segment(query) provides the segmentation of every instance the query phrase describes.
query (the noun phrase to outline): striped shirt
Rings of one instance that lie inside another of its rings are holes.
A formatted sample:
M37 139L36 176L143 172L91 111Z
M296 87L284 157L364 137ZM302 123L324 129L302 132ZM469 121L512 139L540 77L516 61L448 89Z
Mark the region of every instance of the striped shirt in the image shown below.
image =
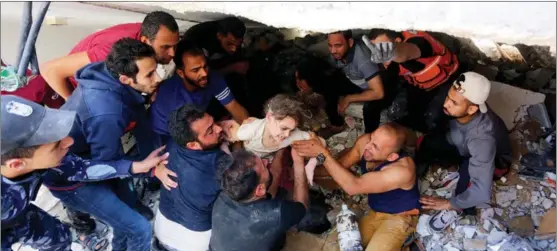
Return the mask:
M169 135L168 128L168 117L172 111L173 111L187 103L194 104L204 109L206 109L214 96L222 105L226 105L233 101L234 97L227 85L223 77L218 72L210 71L208 78L208 83L207 87L191 92L186 89L182 78L176 74L172 77L164 81L159 88L155 102L151 105L150 118L152 127L155 132L161 135Z

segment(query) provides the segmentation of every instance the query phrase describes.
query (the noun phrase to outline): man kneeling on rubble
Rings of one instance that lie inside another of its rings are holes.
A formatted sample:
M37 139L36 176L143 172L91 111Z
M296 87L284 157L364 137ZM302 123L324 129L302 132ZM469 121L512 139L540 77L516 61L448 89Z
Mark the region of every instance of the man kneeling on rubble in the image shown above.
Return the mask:
M489 95L491 83L488 79L481 75L473 72L466 72L458 77L449 91L444 104L444 113L454 118L449 124L450 128L448 133L444 132L425 136L420 144L416 157L419 177L424 173L431 164L438 164L442 166L456 166L455 170L451 170L440 181L440 189L450 190L456 185L456 195L450 200L425 196L420 199L424 209L442 210L432 217L430 223L431 230L441 231L457 219L457 214L463 211L467 214L475 214L475 207L485 206L490 201L492 181L493 178L499 178L507 172L511 159L511 150L507 130L503 122L485 103Z
M337 161L332 156L328 150L315 138L308 140L294 142L293 147L301 156L316 157L325 167L332 177L344 191L351 195L360 194L368 194L368 201L371 211L359 221L359 226L362 237L362 242L367 251L378 250L400 250L407 239L414 231L417 223L420 205L418 187L416 182L415 167L413 160L401 151L406 139L406 132L405 128L394 123L386 123L381 125L373 132L360 136L353 147ZM358 163L363 175L358 178L350 172L349 168Z

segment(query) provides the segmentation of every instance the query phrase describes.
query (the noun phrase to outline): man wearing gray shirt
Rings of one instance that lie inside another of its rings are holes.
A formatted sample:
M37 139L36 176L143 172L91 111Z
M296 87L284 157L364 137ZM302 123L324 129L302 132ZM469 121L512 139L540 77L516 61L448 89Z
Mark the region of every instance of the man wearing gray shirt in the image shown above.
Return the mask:
M485 103L489 95L491 83L488 79L481 75L473 72L467 72L460 75L451 87L444 104L444 112L454 118L449 124L450 128L449 132L442 136L430 135L426 136L420 145L416 160L418 165L429 164L441 160L442 164L450 164L452 158L453 164L458 164L460 177L457 184L455 196L449 200L425 196L420 199L424 209L465 211L473 214L475 210L464 210L472 208L485 206L490 200L493 178L496 169L502 170L510 165L511 151L507 130L503 122Z
M354 91L350 94L345 96L339 96L338 101L338 113L342 116L350 103L364 102L364 106L363 110L365 131L367 133L374 131L379 125L380 114L382 110L390 105L389 99L392 103L392 99L386 97L386 93L392 93L385 91L380 74L380 69L378 65L370 60L371 54L370 50L363 43L361 39L353 40L351 30L334 32L328 35L328 46L331 56L329 61L332 66L343 71L348 80L338 84L339 89L350 88L342 85L350 85Z

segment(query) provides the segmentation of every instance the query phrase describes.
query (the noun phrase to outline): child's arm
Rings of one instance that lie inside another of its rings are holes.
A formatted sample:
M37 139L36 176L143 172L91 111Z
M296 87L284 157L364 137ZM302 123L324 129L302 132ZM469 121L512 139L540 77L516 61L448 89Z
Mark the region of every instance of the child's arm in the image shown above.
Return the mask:
M236 122L237 121L231 120L226 120L219 123L223 130L226 136L226 140L230 142L243 141L249 140L254 137L257 128L253 121L258 119L251 117L243 121L241 125Z

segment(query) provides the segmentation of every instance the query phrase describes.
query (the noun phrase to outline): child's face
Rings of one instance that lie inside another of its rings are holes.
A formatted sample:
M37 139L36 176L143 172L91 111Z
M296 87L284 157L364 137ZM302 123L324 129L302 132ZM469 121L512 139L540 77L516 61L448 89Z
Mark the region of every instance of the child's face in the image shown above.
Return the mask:
M286 117L280 120L277 119L273 116L269 116L270 120L270 123L268 123L269 128L268 128L272 136L277 142L281 142L288 138L293 130L296 129L297 124L295 120L291 117Z
M59 165L63 158L68 152L70 147L74 142L71 137L66 137L61 140L57 142L47 143L49 144L42 145L38 148L30 159L26 160L26 165L30 165L29 167L34 170L39 169L43 169L55 167Z

